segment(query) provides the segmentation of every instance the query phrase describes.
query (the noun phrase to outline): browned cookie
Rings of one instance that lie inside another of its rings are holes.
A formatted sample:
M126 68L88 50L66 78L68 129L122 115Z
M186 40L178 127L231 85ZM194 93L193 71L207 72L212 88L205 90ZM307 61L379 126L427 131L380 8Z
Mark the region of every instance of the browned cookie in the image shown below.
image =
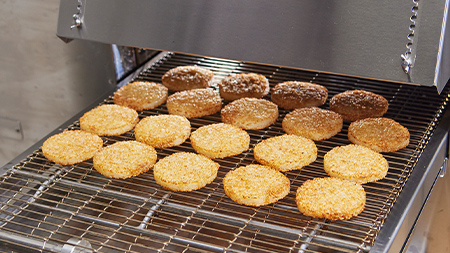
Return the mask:
M388 108L388 102L385 98L380 95L371 92L360 90L351 90L341 93L337 94L331 98L330 103L330 109L342 115L344 120L349 121L353 121L366 118L375 117L381 117L387 112Z
M316 84L304 82L294 81L288 81L281 83L277 84L271 91L271 100L275 103L281 108L289 110L298 108L309 107L316 107L320 106L324 104L327 98L328 94L328 90L323 86Z
M181 66L171 69L162 76L162 82L169 90L176 91L180 91L199 88L206 88L211 86L214 75L214 73L208 69L197 66Z
M222 101L219 94L215 90L208 88L203 89L194 89L177 92L169 96L166 103L169 113L172 114L183 116L187 118L196 118L205 116L213 114L220 111L222 107Z
M241 73L239 74L233 74L226 77L219 83L220 96L226 100L230 101L246 97L261 98L268 94L270 89L269 82L266 77L260 74L252 73Z
M348 138L352 143L368 147L377 152L394 152L405 147L409 144L410 136L408 129L397 122L391 119L380 117L382 118L368 118L356 121L351 123L348 130Z
M293 134L304 137L309 138L316 141L322 140L330 138L340 132L342 128L343 124L343 120L341 115L332 111L327 110L316 107L309 107L307 108L300 108L296 109L289 113L285 116L282 122L282 127L285 132L289 134Z
M120 105L129 107L136 110L149 110L157 107L165 102L167 98L168 94L168 88L158 83L141 81L137 81L128 84L122 87L115 92L113 97L114 103Z

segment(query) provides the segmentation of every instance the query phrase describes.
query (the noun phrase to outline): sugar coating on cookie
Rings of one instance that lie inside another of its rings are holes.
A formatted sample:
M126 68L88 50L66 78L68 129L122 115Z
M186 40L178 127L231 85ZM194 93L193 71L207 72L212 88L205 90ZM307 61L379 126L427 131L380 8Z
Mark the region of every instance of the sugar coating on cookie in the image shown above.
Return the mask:
M366 199L366 194L364 188L359 184L349 181L337 178L328 177L326 178L318 178L307 180L297 189L296 196L296 203L299 211L305 215L317 218L323 218L333 220L346 220L358 215L364 210Z
M271 95L271 100L275 103L281 108L288 110L299 108L309 107L316 106L320 106L324 104L328 96L328 90L324 86L312 83L295 81L287 81L282 83L278 83L275 87L272 88Z
M219 84L219 88L220 96L226 100L231 101L245 97L261 98L265 96L269 93L270 88L268 79L264 75L253 73L241 73L237 74L232 74L224 78Z
M93 159L94 167L99 173L109 178L124 179L136 176L151 169L157 160L157 154L155 149L148 145L135 141L121 141L105 147L100 151L95 154Z
M307 138L295 135L290 135L286 134L280 136L272 137L264 140L258 143L253 150L255 159L260 163L271 167L283 172L294 170L298 170L310 164L316 160L317 156L317 148L314 142Z
M345 146L339 146L335 147L326 153L324 157L324 169L328 175L356 182L362 184L370 182L374 182L383 179L387 174L389 166L387 160L379 153L361 145L350 144Z
M250 138L249 134L244 130L231 124L218 123L216 124L206 125L199 128L191 134L190 138L192 147L199 153L211 158L222 158L237 155L249 149Z
M368 118L352 122L348 129L348 138L352 143L368 147L377 152L394 152L407 146L410 140L410 134L407 128L403 126L394 120L387 118L382 117L378 118Z
M214 73L208 69L198 66L192 65L187 66L179 66L169 70L162 77L162 82L169 90L176 91L180 91L199 88L206 88L212 85L212 81L214 76Z
M120 135L128 131L132 130L139 120L138 113L133 109L123 106L112 104L103 104L85 113L80 119L80 128L83 130L94 133L100 136L115 136Z
M190 134L191 130L191 125L188 119L185 117L177 115L156 115L144 118L137 124L134 130L136 140L157 148L164 148L176 146L180 145L187 140Z
M287 133L305 137L317 141L331 138L342 130L343 123L343 119L341 115L332 111L315 107L310 107L308 108L302 108L296 109L289 113L283 118L282 125L283 130Z
M216 178L219 167L219 164L202 155L189 152L178 152L170 155L158 161L153 168L154 177L156 182L163 187L175 191L181 191L185 192L192 191L199 189L210 183Z
M334 95L330 100L329 106L331 110L336 112L342 115L344 120L349 121L353 121L366 118L375 117L381 117L387 112L388 108L388 102L383 96L376 94L372 92L361 90L350 90Z
M150 82L142 81L135 81L124 86L118 89L114 94L113 99L114 103L120 105L129 107L136 110L148 110L153 109L157 107L165 102L168 96L168 88L159 83Z
M173 114L183 116L187 118L196 118L205 116L213 114L220 111L222 107L222 101L219 94L215 90L208 88L203 89L194 89L177 92L169 96L166 102L167 108L170 114Z
M67 130L63 132L52 136L43 142L42 151L44 156L49 160L62 165L70 165L87 160L93 157L103 146L103 140L97 135L81 130Z
M264 99L252 98L242 98L232 102L228 104L221 110L221 114L222 122L234 125L244 129L251 130L263 129L273 124L278 118L279 113L278 110L278 106L272 102Z
M288 178L280 172L266 166L254 164L240 167L234 170L230 170L223 179L223 184L226 195L239 204L258 207L274 203L283 198L290 192L290 182Z

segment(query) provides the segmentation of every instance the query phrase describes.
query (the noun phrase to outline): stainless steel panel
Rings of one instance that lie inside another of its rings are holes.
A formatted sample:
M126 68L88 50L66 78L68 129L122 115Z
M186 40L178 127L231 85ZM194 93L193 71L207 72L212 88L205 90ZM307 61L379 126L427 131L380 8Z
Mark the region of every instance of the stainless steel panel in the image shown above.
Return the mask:
M295 0L263 1L218 0L214 1L138 0L131 1L109 0L81 0L80 16L81 26L71 29L74 21L73 14L78 13L77 1L61 0L57 35L67 39L81 39L139 47L157 49L275 65L390 81L430 86L435 85L441 90L449 78L448 71L436 71L441 69L441 62L447 62L450 54L442 54L443 48L440 42L444 35L447 13L446 0L414 1L329 1L315 0L299 1ZM401 55L409 51L406 46L410 43L412 68L408 74L403 71Z

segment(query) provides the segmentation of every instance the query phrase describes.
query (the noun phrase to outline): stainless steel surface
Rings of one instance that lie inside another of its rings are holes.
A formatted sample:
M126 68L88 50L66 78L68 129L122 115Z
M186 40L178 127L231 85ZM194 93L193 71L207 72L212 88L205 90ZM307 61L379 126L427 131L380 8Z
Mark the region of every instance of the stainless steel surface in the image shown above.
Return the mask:
M151 172L126 180L115 180L103 177L94 170L91 160L72 166L59 166L45 159L40 149L42 141L36 144L35 150L7 171L0 180L0 242L9 249L26 249L59 250L74 240L88 242L90 246L72 245L78 249L108 252L130 252L151 251L177 252L184 251L272 252L276 251L287 252L363 252L375 250L379 236L395 236L397 231L385 228L388 224L401 223L401 216L391 212L410 204L403 196L414 194L403 189L421 187L433 170L427 168L439 162L427 165L429 152L439 150L440 142L431 142L430 138L438 138L442 133L440 126L448 124L445 114L448 100L448 88L439 96L433 87L413 86L282 68L221 59L172 54L160 54L144 68L119 85L132 80L158 81L167 70L176 66L195 64L209 68L216 73L215 84L230 73L255 72L266 75L272 86L281 81L290 80L310 81L326 86L330 96L349 89L365 89L382 95L391 103L386 117L393 118L408 128L411 134L411 142L408 147L397 152L385 154L390 166L387 177L379 182L364 185L367 195L366 207L362 214L347 221L332 221L307 217L300 214L295 204L295 190L307 179L326 176L323 167L323 155L333 147L348 144L346 122L343 131L329 140L316 142L319 152L317 161L301 170L286 173L291 182L291 190L288 196L275 204L258 208L248 207L236 204L224 194L222 180L227 171L243 165L254 163L252 147L263 139L282 134L281 121L287 111L281 110L279 120L271 127L256 131L248 131L251 137L251 149L235 157L216 160L221 166L217 177L212 183L197 191L186 193L165 190L155 183ZM190 120L193 131L203 125L220 122L220 114ZM178 147L157 150L159 159L172 153L182 151L193 151L189 140ZM121 136L103 138L106 146L118 141L135 139L132 131ZM167 108L163 105L153 110L139 112L141 118L152 115L167 113ZM78 120L67 123L69 129L79 129ZM106 98L103 103L112 103L111 98Z
M54 0L8 0L0 2L0 79L0 165L4 165L34 144L78 112L92 103L100 96L116 86L111 46L87 41L75 41L67 45L58 38L55 33L58 9L58 1Z
M117 0L83 0L83 25L76 29L70 29L73 22L73 14L76 10L76 1L61 0L57 35L65 39L82 39L114 44L179 52L275 65L389 81L430 86L436 85L440 92L450 77L449 51L448 26L448 4L448 0L412 1L331 1L313 0L301 1L291 0L269 1L247 0L249 1L229 0L206 1L144 0L129 2ZM406 57L410 64L408 73L404 73L402 55Z

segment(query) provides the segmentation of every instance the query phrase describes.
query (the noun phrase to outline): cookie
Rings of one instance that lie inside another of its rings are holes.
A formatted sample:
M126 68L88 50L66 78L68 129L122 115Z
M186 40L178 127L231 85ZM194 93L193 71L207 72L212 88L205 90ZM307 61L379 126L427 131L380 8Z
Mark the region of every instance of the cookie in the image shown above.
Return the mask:
M176 146L180 145L187 140L191 132L191 126L189 120L185 117L177 115L157 115L144 118L137 124L134 130L136 140L156 148L164 148Z
M252 73L241 73L239 74L232 74L224 78L219 84L219 88L220 96L226 100L231 101L242 98L246 97L261 98L267 95L270 89L269 82L266 77L260 74Z
M363 184L370 182L374 182L383 179L387 174L389 166L387 160L379 153L374 151L369 148L359 145L351 144L344 146L338 146L327 152L324 157L324 169L328 175Z
M283 130L287 133L305 137L317 141L328 139L334 136L342 130L343 123L343 119L341 115L332 111L315 107L309 107L307 108L298 108L289 113L283 118L282 125Z
M174 91L180 91L192 89L202 88L206 88L212 85L214 73L208 69L197 66L178 66L178 67L171 69L165 73L162 77L162 84L166 86L169 90Z
M278 116L278 109L277 105L269 101L264 99L252 98L241 98L230 103L225 106L221 111L221 116L222 122L234 125L244 129L251 130L263 129L273 124L277 120Z
M163 85L158 83L141 81L137 81L128 84L120 88L114 93L113 100L115 104L125 106L137 110L148 110L153 109L159 106L165 102L168 96L168 89Z
M364 189L360 184L337 178L327 177L329 178L317 178L305 181L297 190L296 195L296 203L300 212L308 216L321 219L323 218L333 220L346 220L358 215L364 210L366 199L366 194Z
M154 148L148 145L135 141L121 141L105 147L94 155L93 162L94 168L101 174L109 178L124 179L136 176L151 169L157 160L157 154Z
M221 158L233 156L240 154L249 149L250 138L249 134L244 130L231 124L218 123L200 127L192 133L190 138L192 147L199 153L213 159L216 158Z
M183 91L177 92L169 96L166 103L169 113L172 114L183 116L187 118L196 118L205 116L213 114L220 111L222 107L222 101L219 94L212 89L206 88L208 89L194 89Z
M271 95L271 100L275 103L281 108L288 110L299 108L310 107L316 107L320 106L324 104L328 96L328 90L323 86L316 84L304 82L294 81L287 81L282 83L278 83L275 87L272 88Z
M158 161L153 168L154 177L156 182L163 187L175 191L182 191L184 192L193 191L201 188L212 182L216 178L219 167L219 164L202 155L188 152L178 152L170 155Z
M334 95L331 99L329 105L331 110L336 112L342 115L344 120L349 121L353 121L366 118L376 117L380 117L384 115L388 109L388 102L385 98L380 95L371 92L360 90L350 90L345 92Z
M63 165L70 165L82 162L91 158L103 147L103 140L97 135L87 132L79 130L68 130L61 133L51 136L43 143L42 148L43 155L50 161Z
M405 147L409 144L410 136L408 129L392 119L380 117L381 118L368 118L352 122L348 129L348 138L352 143L368 147L377 152L394 152Z
M310 139L295 135L290 135L286 134L280 136L272 137L259 142L254 148L254 158L260 163L271 167L283 172L294 170L298 170L310 164L316 160L317 156L317 148L314 142Z
M79 120L81 129L89 132L94 133L100 136L115 136L120 135L128 131L132 130L139 120L138 113L133 109L123 106L112 104L105 104L97 107L85 113Z
M271 204L285 197L290 192L290 182L288 178L280 172L263 165L250 164L244 167L240 167L234 170L231 170L224 176L223 183L225 194L238 204L257 207Z

